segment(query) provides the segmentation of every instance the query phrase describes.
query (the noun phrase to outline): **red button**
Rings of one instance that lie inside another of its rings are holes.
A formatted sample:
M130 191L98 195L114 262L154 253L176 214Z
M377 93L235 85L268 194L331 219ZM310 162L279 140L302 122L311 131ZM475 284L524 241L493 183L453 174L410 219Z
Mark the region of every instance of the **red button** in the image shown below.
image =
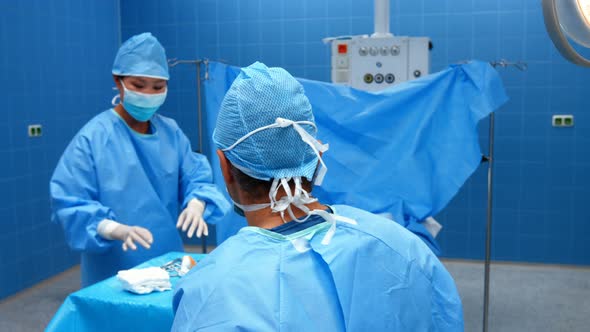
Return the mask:
M347 44L339 44L338 47L338 53L341 54L346 54L347 52Z

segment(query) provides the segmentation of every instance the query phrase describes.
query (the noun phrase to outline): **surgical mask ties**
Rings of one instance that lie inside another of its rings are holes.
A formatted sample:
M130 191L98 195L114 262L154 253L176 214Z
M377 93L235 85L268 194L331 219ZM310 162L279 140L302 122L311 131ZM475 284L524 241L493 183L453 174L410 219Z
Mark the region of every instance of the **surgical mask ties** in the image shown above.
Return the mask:
M232 200L234 206L234 210L237 214L241 216L245 216L244 212L248 212L260 210L269 207L270 205L269 203L257 204L247 205L243 205Z
M293 178L295 185L295 189L293 193L289 185L290 178L274 179L269 193L270 203L266 203L246 205L242 205L234 201L234 208L238 208L247 212L260 210L265 208L270 207L273 212L280 213L282 219L286 223L285 214L285 210L292 220L298 222L303 222L313 215L317 215L321 217L325 220L331 223L331 225L323 239L321 244L328 245L335 233L336 227L336 223L339 221L351 224L358 224L355 220L330 213L326 211L314 209L310 210L306 205L317 201L317 199L311 197L307 191L301 187L301 177L297 177ZM292 205L306 213L306 217L302 219L296 218L292 209ZM281 186L287 195L277 200L277 194Z
M345 222L351 224L358 224L355 220L330 213L326 211L317 209L311 210L304 205L318 201L310 196L301 186L301 178L296 176L293 180L295 184L295 189L292 195L289 183L290 179L285 178L281 179L274 179L269 195L271 201L270 205L273 212L280 212L283 219L285 222L284 213L286 210L293 221L303 222L313 215L317 215L332 224L322 240L322 245L328 245L335 234L337 221ZM299 209L306 213L306 217L302 219L297 219L294 215L292 208L293 205ZM276 195L279 189L279 182L283 189L288 194L277 201L276 199Z
M272 212L280 213L284 222L286 222L285 215L285 211L287 211L292 220L300 222L307 220L308 216L304 219L297 219L294 214L290 205L294 205L301 210L308 214L310 210L304 205L312 203L317 201L317 199L310 197L308 193L301 187L301 178L299 177L293 178L295 185L295 193L292 194L288 182L292 179L276 179L274 180L269 193L270 203L253 204L249 205L243 205L232 200L235 207L243 212L257 211L266 208L271 207ZM284 196L277 200L277 194L281 185L288 196ZM235 211L239 214L241 212Z
M111 102L112 106L117 106L120 102L120 96L118 92L112 99ZM113 90L118 90L117 87L113 87Z
M147 94L129 90L121 80L124 91L124 96L122 104L125 109L132 117L138 121L143 122L150 120L165 100L167 95L167 87L165 92L156 94ZM117 96L115 96L112 101L113 105L115 103Z
M321 210L310 210L306 205L317 201L317 198L312 198L306 190L304 190L301 184L301 177L288 178L274 179L269 192L270 203L246 205L242 205L234 201L234 206L246 212L259 210L270 207L273 212L280 213L282 219L286 223L285 214L285 210L293 221L302 222L306 221L311 215L318 215L332 224L323 239L321 244L328 245L335 233L337 220L351 224L358 224L355 220L337 215ZM327 168L320 155L329 149L329 144L322 144L306 131L301 125L309 125L317 129L315 123L308 121L294 121L282 118L277 118L273 124L258 128L243 136L230 146L221 151L230 151L249 137L263 130L274 128L285 128L292 126L300 136L303 142L310 146L318 158L321 164L315 176L314 184L321 185L327 171ZM305 213L306 217L302 219L296 218L291 207L294 206ZM286 195L277 200L278 191L282 187ZM292 179L295 185L294 191L291 190L289 183Z

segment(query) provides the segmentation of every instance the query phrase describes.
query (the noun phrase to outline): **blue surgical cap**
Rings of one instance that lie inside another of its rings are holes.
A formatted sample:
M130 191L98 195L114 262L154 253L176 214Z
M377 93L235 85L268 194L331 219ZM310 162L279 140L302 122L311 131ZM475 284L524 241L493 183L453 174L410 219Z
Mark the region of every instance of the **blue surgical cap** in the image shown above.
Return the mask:
M120 76L137 76L157 78L168 80L169 76L167 60L164 48L154 36L150 33L144 33L134 36L125 41L118 51L113 65L112 74Z
M285 70L281 68L269 68L264 64L257 62L248 67L243 68L227 92L222 102L213 136L217 148L223 150L226 157L233 165L249 176L257 179L264 180L297 177L305 177L311 181L318 163L318 157L310 145L302 140L302 135L296 131L296 127L292 125L261 130L251 135L257 129L277 123L277 118L289 121L305 121L297 125L314 138L316 137L316 129L311 105L301 84ZM247 134L251 134L237 145L234 144Z

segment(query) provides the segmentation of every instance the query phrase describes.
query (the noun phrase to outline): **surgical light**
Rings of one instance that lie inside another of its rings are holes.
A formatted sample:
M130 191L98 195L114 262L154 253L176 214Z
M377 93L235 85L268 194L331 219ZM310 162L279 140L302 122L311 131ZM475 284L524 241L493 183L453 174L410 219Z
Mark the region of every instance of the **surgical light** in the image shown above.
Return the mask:
M543 0L542 4L546 28L554 44L560 53L568 60L573 63L583 66L590 67L590 61L576 51L568 39L569 38L584 47L590 48L590 0Z

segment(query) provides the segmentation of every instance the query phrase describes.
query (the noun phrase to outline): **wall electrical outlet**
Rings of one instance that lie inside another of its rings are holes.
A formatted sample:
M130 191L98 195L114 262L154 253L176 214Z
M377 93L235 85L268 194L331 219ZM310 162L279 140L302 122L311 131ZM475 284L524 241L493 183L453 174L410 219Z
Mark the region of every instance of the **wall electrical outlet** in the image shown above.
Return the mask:
M552 118L552 123L553 127L573 127L574 125L574 116L572 115L553 115Z
M31 137L38 137L42 136L42 127L40 124L36 124L34 125L29 125L28 128L28 136Z

